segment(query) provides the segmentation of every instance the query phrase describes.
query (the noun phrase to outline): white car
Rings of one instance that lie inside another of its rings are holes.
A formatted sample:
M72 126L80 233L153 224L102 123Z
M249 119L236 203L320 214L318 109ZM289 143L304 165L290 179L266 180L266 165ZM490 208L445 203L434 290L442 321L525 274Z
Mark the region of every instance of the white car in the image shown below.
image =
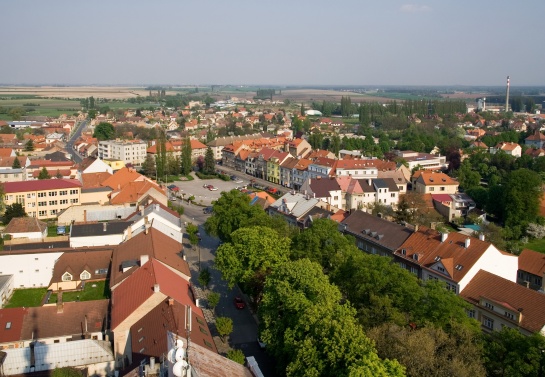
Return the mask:
M244 180L239 179L238 179L233 182L239 184L244 182L242 181Z

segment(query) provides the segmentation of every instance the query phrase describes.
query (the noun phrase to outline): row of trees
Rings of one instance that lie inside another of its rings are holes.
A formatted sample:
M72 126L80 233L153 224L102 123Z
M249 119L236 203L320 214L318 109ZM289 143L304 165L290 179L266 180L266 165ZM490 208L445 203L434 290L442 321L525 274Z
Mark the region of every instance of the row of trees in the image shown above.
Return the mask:
M430 376L509 375L535 375L542 371L538 351L545 344L541 336L526 337L507 329L491 337L483 336L478 323L467 316L468 305L460 298L437 283L420 281L414 275L392 263L389 258L367 255L356 248L353 239L338 232L336 223L325 219L315 221L311 228L300 232L292 228L281 218L267 216L262 209L249 205L248 197L236 191L223 194L214 206L214 213L205 224L207 232L219 236L225 243L217 250L216 265L229 285L239 284L250 296L260 318L262 339L268 344L268 349L277 359L280 369L289 376L388 375ZM518 357L522 359L516 364L529 363L520 374L506 374L512 360ZM517 347L508 346L516 337Z

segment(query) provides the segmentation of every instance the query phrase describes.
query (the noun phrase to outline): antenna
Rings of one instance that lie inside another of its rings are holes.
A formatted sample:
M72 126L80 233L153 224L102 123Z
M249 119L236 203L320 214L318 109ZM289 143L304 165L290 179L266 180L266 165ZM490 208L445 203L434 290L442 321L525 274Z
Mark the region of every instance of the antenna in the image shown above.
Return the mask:
M507 76L507 80L506 95L505 112L508 112L509 110L509 99L510 81L510 76Z

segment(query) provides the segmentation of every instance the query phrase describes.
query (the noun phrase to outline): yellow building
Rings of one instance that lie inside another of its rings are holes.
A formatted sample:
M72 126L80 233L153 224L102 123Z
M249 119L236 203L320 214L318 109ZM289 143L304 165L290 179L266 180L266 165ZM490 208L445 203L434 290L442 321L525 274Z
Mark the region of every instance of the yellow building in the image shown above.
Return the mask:
M58 179L50 179L46 180L36 180L17 182L8 182L4 183L4 205L11 205L15 203L21 203L28 216L35 217L42 219L56 218L58 213L71 206L81 204L81 184L78 180Z
M125 163L123 160L111 159L103 159L102 161L111 167L113 171L116 171L121 169L125 167Z
M267 180L274 183L279 184L280 182L280 166L287 158L292 156L287 152L283 152L275 151L267 161Z

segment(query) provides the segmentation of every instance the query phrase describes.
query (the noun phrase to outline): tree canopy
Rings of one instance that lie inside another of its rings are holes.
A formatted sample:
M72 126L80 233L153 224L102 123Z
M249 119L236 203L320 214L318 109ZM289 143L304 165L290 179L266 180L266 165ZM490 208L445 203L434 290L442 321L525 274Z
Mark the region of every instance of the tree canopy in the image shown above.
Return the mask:
M94 137L101 141L105 140L109 140L113 138L115 134L115 130L113 125L111 123L105 122L101 122L96 126L94 131L93 136Z
M21 217L26 217L27 215L23 206L19 203L14 203L6 206L5 211L3 216L3 220L4 224L8 224L11 220L12 218Z

